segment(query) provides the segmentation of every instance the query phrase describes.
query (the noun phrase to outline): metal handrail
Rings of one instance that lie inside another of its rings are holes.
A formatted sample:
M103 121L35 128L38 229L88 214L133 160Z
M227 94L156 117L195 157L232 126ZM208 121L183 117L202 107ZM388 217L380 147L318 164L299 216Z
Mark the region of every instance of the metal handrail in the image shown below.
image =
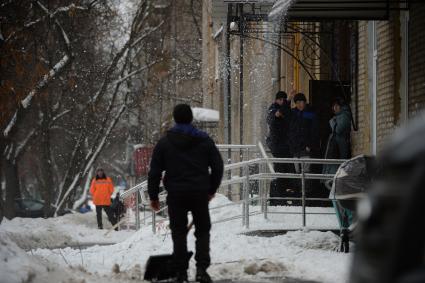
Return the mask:
M342 159L328 159L306 158L273 158L267 157L263 146L260 142L258 145L217 145L220 151L227 150L244 150L257 149L262 157L224 165L224 171L229 171L239 169L242 175L236 176L227 175L230 179L222 181L220 187L230 186L237 184L242 184L242 200L233 203L210 209L216 209L227 206L232 205L242 204L242 215L228 219L242 218L244 227L249 228L249 216L253 214L249 210L249 203L255 200L249 194L249 182L253 180L264 182L264 180L269 180L277 178L301 179L302 194L301 198L278 198L268 197L268 190L264 189L260 191L260 196L254 198L261 201L261 209L267 219L267 206L268 200L275 199L281 199L302 200L302 212L287 212L290 214L303 214L303 226L305 226L306 220L306 214L330 214L328 213L306 213L306 200L324 200L319 198L307 198L305 194L305 180L312 179L328 180L333 178L335 174L322 174L308 173L304 172L304 166L300 166L302 173L276 173L271 165L272 163L308 164L321 164L325 165L332 164L340 164L346 161ZM147 190L147 180L124 192L120 197L123 200L134 194L139 193L143 195ZM248 167L255 165L260 165L260 172L267 168L270 173L262 172L254 174L249 174ZM140 225L139 197L136 197L136 229L139 229ZM157 212L152 212L152 229L155 234L156 221L155 218ZM163 206L160 211L165 211L166 206Z
M250 180L259 180L270 179L279 178L296 179L300 179L302 178L302 174L290 173L260 173L256 174L250 175ZM333 179L334 175L332 174L322 174L308 173L304 173L304 178L307 179L311 179L326 180Z
M218 151L230 150L228 149L233 150L235 151L243 149L257 149L257 145L253 144L249 145L236 145L232 144L232 145L223 144L219 144L215 146L220 150Z
M147 181L143 181L143 182L136 185L125 191L120 195L120 199L123 200L130 196L134 193L141 190L144 191L148 190L147 189Z
M257 164L272 163L278 163L293 164L295 163L308 164L337 165L347 161L343 159L328 159L306 158L256 158L254 159L248 160L225 165L224 168L225 171L243 168L244 166L248 166Z

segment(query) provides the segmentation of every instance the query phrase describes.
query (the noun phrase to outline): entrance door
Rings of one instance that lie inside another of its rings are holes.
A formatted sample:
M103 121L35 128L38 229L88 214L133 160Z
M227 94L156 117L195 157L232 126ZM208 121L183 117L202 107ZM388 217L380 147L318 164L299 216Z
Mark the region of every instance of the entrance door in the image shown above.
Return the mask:
M325 80L310 80L310 94L309 100L311 105L317 116L319 125L320 145L320 157L324 157L326 149L327 140L331 130L329 126L329 121L333 116L332 107L332 103L336 97L343 97L348 104L350 102L351 94L351 87L350 82L329 81Z

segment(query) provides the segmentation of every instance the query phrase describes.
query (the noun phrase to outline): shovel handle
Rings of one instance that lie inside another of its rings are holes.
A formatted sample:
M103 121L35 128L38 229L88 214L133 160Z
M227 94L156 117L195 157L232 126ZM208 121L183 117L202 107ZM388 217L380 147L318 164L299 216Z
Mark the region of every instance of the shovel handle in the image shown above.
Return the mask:
M187 233L189 233L194 224L193 220L192 220L187 227Z

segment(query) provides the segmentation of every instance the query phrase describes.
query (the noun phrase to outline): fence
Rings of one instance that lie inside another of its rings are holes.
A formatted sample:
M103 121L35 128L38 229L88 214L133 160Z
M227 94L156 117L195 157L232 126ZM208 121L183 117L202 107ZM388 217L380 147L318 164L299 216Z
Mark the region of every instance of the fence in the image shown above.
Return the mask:
M302 226L306 227L306 218L308 214L330 214L328 213L306 213L306 201L331 201L327 198L308 198L306 195L306 181L311 179L328 180L333 178L335 174L322 174L305 172L305 164L318 164L327 165L334 164L338 165L347 160L336 159L288 158L268 158L261 143L258 145L218 145L219 150L226 156L229 163L224 166L224 174L220 189L226 191L231 196L235 196L232 192L236 190L240 199L230 199L233 203L228 205L237 205L242 204L242 210L240 215L217 221L218 222L229 221L238 218L242 218L242 225L248 229L250 225L250 205L255 202L260 202L261 206L261 212L267 220L269 212L268 206L271 199L296 200L301 201L301 212L280 212L283 213L291 213L302 214ZM140 228L141 223L152 225L152 230L155 234L157 226L157 216L159 215L165 218L167 208L164 204L159 212L153 213L149 209L149 203L147 193L147 182L145 181L129 189L120 196L123 201L129 198L135 199L134 220L134 225L136 229ZM301 179L301 197L297 198L281 197L269 197L269 189L268 182L276 178L297 179ZM273 169L273 163L288 163L300 165L300 173L276 173ZM251 180L258 182L258 194L253 194L250 184ZM165 192L160 193L160 202L165 204ZM140 209L143 209L144 217L140 219ZM223 208L224 206L210 208L210 210ZM256 168L256 170L250 170L250 166ZM238 162L230 162L235 160L243 160ZM146 220L150 219L150 223ZM235 152L239 154L234 155Z

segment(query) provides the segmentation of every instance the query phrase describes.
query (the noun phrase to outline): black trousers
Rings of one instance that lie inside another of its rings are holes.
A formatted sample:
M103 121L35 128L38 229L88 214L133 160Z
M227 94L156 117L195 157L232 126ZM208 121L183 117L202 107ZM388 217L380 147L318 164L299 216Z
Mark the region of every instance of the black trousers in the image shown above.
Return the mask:
M208 194L196 194L184 193L186 194L172 195L168 195L167 200L171 231L173 243L173 251L175 267L177 271L185 271L188 269L187 248L188 218L187 216L189 211L192 213L195 229L196 244L195 242L196 250L195 258L197 268L207 269L210 264L210 255L209 253L211 221L210 222Z
M288 188L291 187L292 183L290 179L278 178L270 182L270 197L293 197L292 191L288 191ZM292 164L284 163L274 163L274 169L276 173L292 173L294 170ZM278 158L289 158L290 156L289 149L287 152L277 153L272 153L273 157ZM288 201L277 199L270 200L270 205L274 206L279 205L286 205Z
M96 205L96 209L97 223L99 228L103 228L102 219L102 209L104 209L107 215L108 219L111 223L113 225L117 224L116 223L116 220L110 207L111 206L101 205Z

